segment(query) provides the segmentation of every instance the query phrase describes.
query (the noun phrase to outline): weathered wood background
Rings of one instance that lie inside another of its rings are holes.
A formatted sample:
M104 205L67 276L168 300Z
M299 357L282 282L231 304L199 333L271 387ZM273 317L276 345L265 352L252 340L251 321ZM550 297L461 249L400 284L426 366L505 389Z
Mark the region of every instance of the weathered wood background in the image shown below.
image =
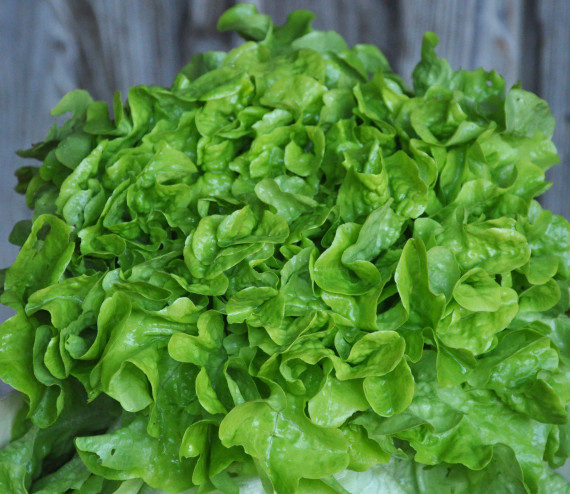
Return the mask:
M29 216L22 197L12 191L16 181L12 173L25 162L13 153L42 139L52 122L49 111L67 91L80 87L89 90L95 98L109 101L117 88L124 93L132 84L170 84L175 73L194 53L215 49L227 50L239 42L236 36L215 31L218 16L235 2L226 0L0 0L0 268L12 264L18 250L7 242L11 225ZM290 11L300 8L310 9L317 14L315 28L339 31L351 43L373 43L381 48L397 71L408 78L419 57L421 37L424 31L431 30L440 36L439 54L449 59L453 67L497 69L511 85L520 79L524 88L535 91L549 102L557 119L555 138L563 163L548 174L554 185L541 201L545 206L570 219L569 185L570 181L570 11L570 0L255 0L257 7L282 24ZM11 313L3 306L0 310L0 322Z

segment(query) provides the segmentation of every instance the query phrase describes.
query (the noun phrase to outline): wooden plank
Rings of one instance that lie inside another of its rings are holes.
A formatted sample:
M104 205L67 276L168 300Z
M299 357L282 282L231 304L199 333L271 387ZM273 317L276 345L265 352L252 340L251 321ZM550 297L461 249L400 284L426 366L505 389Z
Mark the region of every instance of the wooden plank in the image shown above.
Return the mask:
M231 0L172 0L165 2L158 0L126 0L119 2L112 0L49 0L58 16L62 36L67 36L66 48L69 52L68 59L72 60L68 72L76 78L75 86L87 89L95 98L110 101L115 90L120 90L124 96L131 86L139 84L153 84L170 86L175 75L189 60L192 54L210 50L226 50L230 47L231 37L230 33L219 33L216 29L218 17L233 4Z
M570 59L568 55L568 48L570 44L570 2L563 0L537 2L539 19L541 27L542 44L540 54L540 77L539 84L541 95L549 102L557 123L554 135L554 141L561 157L562 166L556 166L547 173L547 178L553 182L553 186L545 195L542 201L543 205L557 213L570 219L570 96Z
M188 0L189 7L187 20L181 26L181 35L183 50L183 65L187 62L193 54L204 52L220 50L225 51L229 50L235 43L235 39L232 34L226 32L222 33L217 30L217 23L220 16L229 8L233 5L233 0Z
M73 82L59 76L62 68L58 61L63 49L60 38L54 36L53 27L57 20L52 9L47 3L30 0L9 0L3 3L3 14L0 18L0 44L4 52L0 60L0 71L2 78L0 89L0 168L0 269L12 264L19 249L8 242L8 236L14 224L18 221L31 217L31 212L27 208L23 197L15 193L13 189L16 184L14 172L22 166L35 164L15 155L16 150L30 147L31 143L41 141L52 123L49 112L65 91L73 89ZM12 310L0 305L0 323L12 314Z
M333 30L339 32L346 40L349 45L360 43L374 44L380 48L391 63L395 58L398 45L398 31L397 27L399 12L399 3L389 0L372 1L368 0L353 0L349 2L342 0L290 0L286 2L277 2L270 0L256 0L255 4L261 12L270 15L276 24L280 25L285 22L290 12L299 9L309 10L315 13L313 28L328 31Z
M182 52L180 40L181 23L187 18L187 2L183 0L172 0L167 3L154 0L127 0L119 2L111 0L49 0L58 16L60 35L71 37L65 47L70 51L68 58L73 61L73 66L69 68L69 73L74 75L77 87L86 88L94 98L110 101L115 90L120 90L124 96L130 87L137 84L150 84L169 85L182 63Z
M440 38L439 55L448 59L453 68L475 69L481 66L488 70L495 69L503 75L509 86L518 80L520 71L520 60L519 51L523 13L523 3L515 0L507 0L499 2L491 0L467 0L460 2L453 0L441 0L434 2L427 0L401 0L401 50L399 54L398 68L403 76L409 76L420 57L421 41L424 31L434 31Z

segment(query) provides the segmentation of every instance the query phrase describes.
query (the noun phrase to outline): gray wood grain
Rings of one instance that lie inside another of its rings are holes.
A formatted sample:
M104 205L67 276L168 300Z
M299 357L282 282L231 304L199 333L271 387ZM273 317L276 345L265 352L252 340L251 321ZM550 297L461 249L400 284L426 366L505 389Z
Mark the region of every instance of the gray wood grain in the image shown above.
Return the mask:
M544 195L542 202L544 206L570 219L570 58L569 54L570 40L570 2L559 0L538 2L538 11L542 44L539 57L540 63L538 68L540 76L538 89L540 93L550 104L557 123L554 136L554 140L562 160L562 166L556 166L547 173L547 178L553 182L552 188Z
M16 150L30 147L31 143L41 141L52 123L49 112L62 95L75 87L75 80L63 75L75 72L65 65L63 55L66 49L66 40L57 35L58 21L53 10L49 4L32 0L3 0L4 10L0 16L0 44L4 52L0 59L1 82L0 87L0 188L0 268L12 264L19 249L8 243L8 237L13 225L18 221L32 216L27 208L23 197L15 193L13 189L17 182L14 175L15 170L29 163L15 155ZM6 319L14 311L0 305L0 321Z
M220 50L227 51L236 43L237 38L230 33L221 33L217 31L217 22L222 13L235 3L231 0L188 0L188 15L186 20L181 26L181 33L180 37L183 41L182 61L181 65L186 64L192 55L200 52Z
M398 49L398 34L399 2L388 0L353 0L349 2L342 0L290 0L286 2L280 2L264 0L258 0L256 4L260 10L272 17L277 24L283 24L290 12L299 9L311 10L315 15L313 27L320 30L333 30L339 32L346 40L349 45L364 43L374 44L380 47L391 62L395 62Z
M516 0L495 1L491 0L467 0L460 2L452 0L442 0L434 2L423 0L400 0L401 21L400 25L401 35L401 50L399 54L398 69L405 76L410 75L419 58L422 36L425 31L434 31L440 38L438 52L441 57L447 58L454 69L462 68L471 70L482 66L487 70L495 69L505 77L507 84L511 85L518 80L520 71L520 58L519 54L523 9L523 3Z
M148 84L169 85L181 62L181 45L179 37L182 22L187 18L187 5L186 1L174 0L168 3L151 0L129 0L118 2L111 0L48 0L58 17L59 36L68 38L69 51L65 54L66 62L70 64L69 77L74 77L76 86L86 89L97 99L110 100L116 90L120 90L124 98L130 86L138 84Z

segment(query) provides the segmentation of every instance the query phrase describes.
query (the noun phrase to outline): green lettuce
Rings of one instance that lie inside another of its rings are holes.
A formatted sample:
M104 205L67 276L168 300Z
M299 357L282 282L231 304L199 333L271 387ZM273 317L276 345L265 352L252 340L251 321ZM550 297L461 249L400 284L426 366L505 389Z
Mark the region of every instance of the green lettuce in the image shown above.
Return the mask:
M239 4L221 15L219 29L236 31L247 41L231 51L199 53L178 73L171 87L139 86L130 89L126 100L117 92L111 109L79 89L64 96L52 115L72 114L64 124L52 126L44 141L21 153L42 163L18 171L18 188L34 212L33 220L16 224L10 239L22 249L4 275L0 300L17 312L0 326L0 378L19 391L22 401L0 453L0 490L14 494L305 493L569 493L570 485L554 471L570 454L569 404L570 400L570 226L565 219L541 208L535 198L548 188L544 172L559 161L552 140L554 120L546 102L517 86L508 90L497 72L455 70L435 53L437 36L427 32L410 88L375 46L348 46L337 33L312 30L310 11L294 11L282 27L251 5Z

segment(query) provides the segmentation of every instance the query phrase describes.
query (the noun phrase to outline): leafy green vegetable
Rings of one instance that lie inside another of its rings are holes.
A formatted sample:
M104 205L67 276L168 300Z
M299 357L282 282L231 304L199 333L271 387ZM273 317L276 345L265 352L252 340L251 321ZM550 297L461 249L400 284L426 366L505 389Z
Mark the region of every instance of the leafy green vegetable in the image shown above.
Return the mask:
M1 301L18 312L0 326L0 377L24 396L10 439L0 451L0 485L6 492L46 494L259 493L569 493L570 485L553 471L569 457L570 347L570 226L564 218L543 210L534 198L548 188L544 172L559 160L551 140L554 122L546 102L517 86L508 91L497 72L455 71L434 53L438 37L427 32L411 89L392 70L379 49L368 45L349 47L337 33L313 31L309 11L293 12L284 26L276 26L252 5L239 4L222 15L218 28L237 31L248 41L228 53L210 52L196 55L176 77L172 87L140 86L131 89L125 102L117 92L111 112L81 89L67 94L52 115L72 114L67 122L51 129L43 142L20 154L41 160L41 166L20 169L18 190L34 210L33 222L17 223L10 240L22 247L14 264L5 271Z

